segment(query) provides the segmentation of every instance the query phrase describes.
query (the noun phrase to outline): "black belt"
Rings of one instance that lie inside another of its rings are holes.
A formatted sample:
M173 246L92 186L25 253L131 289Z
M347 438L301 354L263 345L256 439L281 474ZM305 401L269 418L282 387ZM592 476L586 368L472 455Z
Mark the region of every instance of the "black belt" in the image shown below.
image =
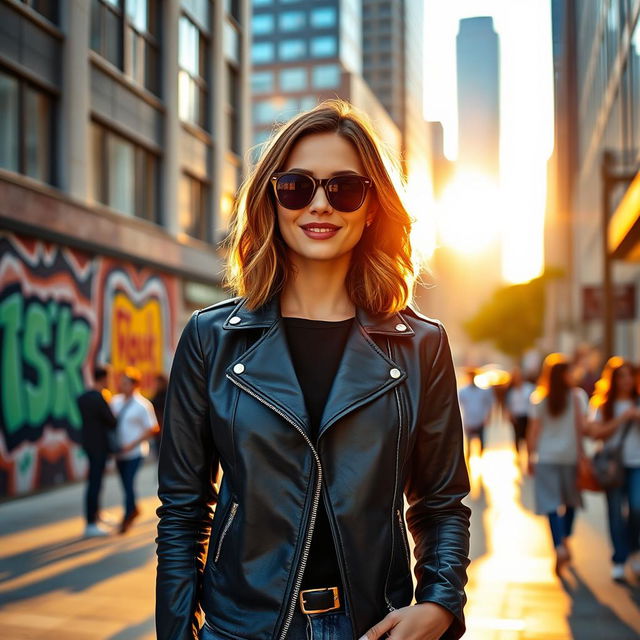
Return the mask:
M306 614L317 613L323 613L341 608L341 602L338 587L329 587L331 588L309 589L301 591L299 599L302 612Z

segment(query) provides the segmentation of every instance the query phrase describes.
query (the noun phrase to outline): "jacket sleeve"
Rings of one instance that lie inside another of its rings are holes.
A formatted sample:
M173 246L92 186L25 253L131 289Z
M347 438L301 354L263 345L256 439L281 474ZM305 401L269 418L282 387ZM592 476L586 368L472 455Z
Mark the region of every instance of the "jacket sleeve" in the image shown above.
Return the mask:
M166 399L164 428L162 433L158 469L158 496L162 504L157 510L159 521L156 541L158 559L156 585L156 631L158 640L194 640L201 625L200 593L212 518L211 506L217 502L217 491L214 484L217 473L219 459L212 440L207 400L207 373L198 332L198 312L196 310L183 330L173 359Z
M466 602L465 587L467 580L466 570L469 563L469 535L470 509L461 502L469 491L469 481L464 456L462 426L453 361L447 336L443 327L439 325L439 342L422 394L420 414L418 418L418 430L411 454L405 489L408 502L407 523L415 543L416 603L434 602L449 610L455 618L443 638L447 640L458 640L465 632L463 608Z

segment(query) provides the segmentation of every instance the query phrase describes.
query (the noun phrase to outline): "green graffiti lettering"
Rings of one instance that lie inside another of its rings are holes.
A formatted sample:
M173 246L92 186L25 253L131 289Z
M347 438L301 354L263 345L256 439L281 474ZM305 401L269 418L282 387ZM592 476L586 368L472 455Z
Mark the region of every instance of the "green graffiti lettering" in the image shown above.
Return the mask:
M82 365L87 357L90 336L88 327L80 321L72 321L69 307L63 307L59 312L55 346L55 366L60 368L54 373L54 386L52 414L56 417L65 417L73 427L79 429L81 425L81 417L76 400L78 395L82 392L84 387L81 372Z
M22 377L22 361L20 351L19 330L22 324L23 308L23 299L20 293L16 292L6 297L0 304L0 325L3 330L2 357L2 383L1 387L2 409L7 433L14 433L26 419L26 402L23 394Z
M52 386L52 368L51 363L44 350L51 345L51 325L48 320L46 310L40 303L31 303L28 308L25 315L25 324L23 344L24 361L32 366L36 373L36 382L25 381L25 385L28 402L28 420L30 425L39 425L45 420L50 410Z
M26 426L40 429L49 419L64 420L73 428L81 429L81 418L77 404L77 397L83 390L82 368L89 353L90 330L83 318L73 318L71 308L51 299L45 303L35 300L25 301L21 291L9 293L0 303L0 325L2 340L0 347L0 407L7 436Z

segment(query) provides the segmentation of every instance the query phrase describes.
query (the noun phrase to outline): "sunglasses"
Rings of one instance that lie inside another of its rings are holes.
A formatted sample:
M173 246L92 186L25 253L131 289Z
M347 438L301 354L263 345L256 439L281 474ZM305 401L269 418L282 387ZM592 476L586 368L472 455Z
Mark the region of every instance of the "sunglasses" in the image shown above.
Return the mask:
M280 205L287 209L296 210L304 208L312 201L318 186L324 187L327 199L333 208L342 212L353 212L361 207L367 194L367 190L373 186L372 180L366 177L354 174L340 175L323 179L317 179L307 174L289 171L272 174L271 180L273 184L276 198Z

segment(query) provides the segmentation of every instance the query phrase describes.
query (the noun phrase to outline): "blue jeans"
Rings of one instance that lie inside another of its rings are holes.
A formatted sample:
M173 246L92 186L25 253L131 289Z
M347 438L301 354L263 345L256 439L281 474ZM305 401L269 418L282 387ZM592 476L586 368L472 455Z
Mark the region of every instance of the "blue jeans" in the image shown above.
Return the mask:
M640 467L625 467L625 480L623 486L607 491L607 498L609 529L614 552L612 558L613 564L623 564L631 554L640 550ZM629 507L625 513L625 506Z
M125 518L132 514L136 509L135 482L135 477L143 458L139 456L132 459L116 459L116 464L121 480L125 497Z
M88 463L88 470L87 483L85 495L85 515L87 524L95 524L99 514L99 507L100 495L105 467L107 460L107 452L98 453L92 452L86 452Z
M303 614L300 609L296 608L291 624L287 633L287 640L354 640L350 620L345 612L331 612L319 614ZM199 640L227 640L227 638L214 630L205 622L198 635Z
M566 506L564 515L560 515L556 512L549 513L548 515L553 541L554 547L560 546L563 542L564 538L568 538L572 532L575 513L575 509L572 507Z

